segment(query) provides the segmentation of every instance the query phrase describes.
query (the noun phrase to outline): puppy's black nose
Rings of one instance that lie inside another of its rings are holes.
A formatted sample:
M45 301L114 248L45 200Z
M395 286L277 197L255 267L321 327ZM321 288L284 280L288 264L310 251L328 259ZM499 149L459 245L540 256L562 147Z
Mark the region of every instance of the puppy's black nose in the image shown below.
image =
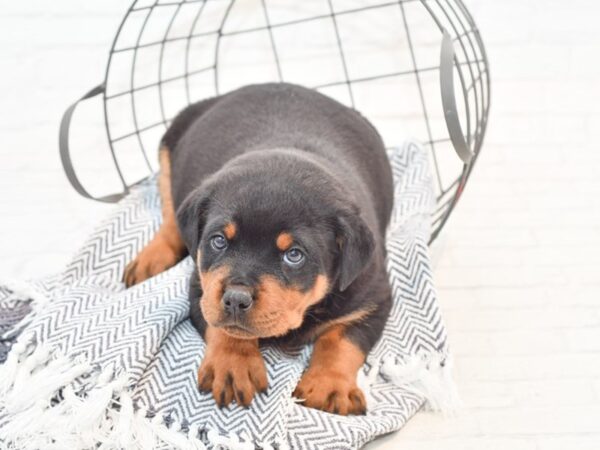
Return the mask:
M251 293L246 290L233 288L231 288L226 290L222 298L223 307L226 313L233 315L237 315L245 312L252 306L253 300Z

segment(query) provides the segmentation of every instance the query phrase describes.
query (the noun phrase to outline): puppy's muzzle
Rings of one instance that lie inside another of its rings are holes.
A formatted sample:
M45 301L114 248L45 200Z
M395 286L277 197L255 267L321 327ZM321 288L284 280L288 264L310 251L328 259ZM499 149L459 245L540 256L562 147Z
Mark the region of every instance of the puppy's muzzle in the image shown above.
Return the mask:
M252 294L249 290L241 287L229 287L222 297L222 304L224 312L229 316L235 319L241 318L252 306L254 302Z

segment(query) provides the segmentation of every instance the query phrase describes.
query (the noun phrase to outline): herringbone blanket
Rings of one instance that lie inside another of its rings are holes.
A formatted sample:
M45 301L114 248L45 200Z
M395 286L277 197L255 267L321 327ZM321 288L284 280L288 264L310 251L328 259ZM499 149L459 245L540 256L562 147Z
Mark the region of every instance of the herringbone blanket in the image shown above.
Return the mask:
M289 351L270 346L261 349L268 369L269 387L267 395L258 395L248 409L234 405L219 410L211 396L197 391L196 375L205 345L188 318L187 284L193 264L189 258L168 271L127 290L120 281L125 266L148 241L160 224L160 202L154 178L138 186L96 230L62 273L41 282L30 283L25 290L9 286L0 290L0 331L10 329L2 342L6 345L19 335L0 370L0 444L13 448L93 448L100 443L102 448L245 448L343 449L356 448L380 435L398 429L428 401L433 408L448 406L455 396L448 374L446 335L439 312L428 258L429 216L435 204L427 155L418 145L410 142L389 152L395 179L395 208L387 239L389 275L393 289L394 306L382 337L369 356L359 380L367 396L368 415L344 417L306 408L292 399L292 393L310 358L311 346ZM15 316L31 307L33 312L15 326Z

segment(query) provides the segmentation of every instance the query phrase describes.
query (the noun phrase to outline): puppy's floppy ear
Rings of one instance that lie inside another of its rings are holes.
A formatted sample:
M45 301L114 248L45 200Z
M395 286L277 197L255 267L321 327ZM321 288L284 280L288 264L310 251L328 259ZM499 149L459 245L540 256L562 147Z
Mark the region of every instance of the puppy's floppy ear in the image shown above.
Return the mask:
M338 224L336 240L340 250L340 256L338 260L339 280L339 288L342 292L352 283L370 261L375 246L373 234L359 214L358 209L351 211L345 211L340 214L337 219Z
M180 233L185 243L189 253L194 258L196 257L198 246L203 229L206 222L207 214L210 202L209 197L210 191L206 186L202 185L191 192L184 200L177 211L177 221Z

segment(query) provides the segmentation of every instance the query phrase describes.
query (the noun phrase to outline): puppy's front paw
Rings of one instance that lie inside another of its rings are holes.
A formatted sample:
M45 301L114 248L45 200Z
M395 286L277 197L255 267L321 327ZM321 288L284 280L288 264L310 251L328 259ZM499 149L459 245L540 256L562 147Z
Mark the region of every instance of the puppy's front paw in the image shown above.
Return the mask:
M205 357L198 371L198 388L204 392L211 392L218 405L222 407L229 405L233 400L245 407L249 406L256 392L265 392L268 386L266 368L259 350L250 354L238 353L231 353L219 354Z
M146 246L142 250L135 259L126 266L123 277L123 281L127 287L140 283L168 269L176 264L180 258L176 250L170 245L166 241L162 236L158 235Z
M336 414L345 415L351 414L360 415L365 414L366 410L366 401L363 393L354 380L336 371L323 369L319 370L313 370L309 369L302 377L294 392L293 396L304 400L303 405L312 408L318 409Z

